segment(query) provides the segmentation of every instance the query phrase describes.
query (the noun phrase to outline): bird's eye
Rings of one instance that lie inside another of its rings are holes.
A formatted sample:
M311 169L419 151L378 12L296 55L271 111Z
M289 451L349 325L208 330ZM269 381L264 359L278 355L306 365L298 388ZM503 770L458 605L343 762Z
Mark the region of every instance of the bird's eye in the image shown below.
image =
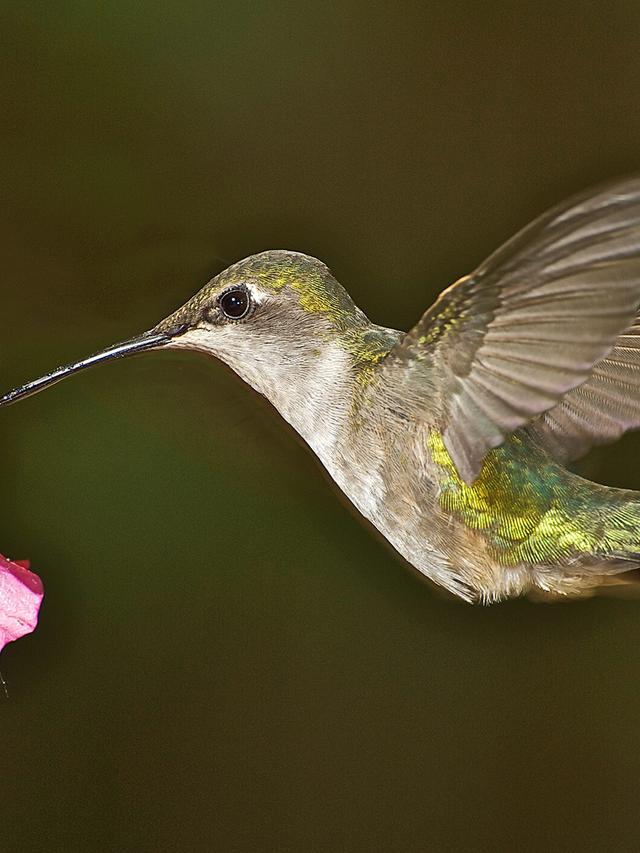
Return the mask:
M250 298L248 293L245 289L239 288L229 290L222 294L219 300L219 305L224 316L230 319L237 320L244 318L248 314L250 307Z

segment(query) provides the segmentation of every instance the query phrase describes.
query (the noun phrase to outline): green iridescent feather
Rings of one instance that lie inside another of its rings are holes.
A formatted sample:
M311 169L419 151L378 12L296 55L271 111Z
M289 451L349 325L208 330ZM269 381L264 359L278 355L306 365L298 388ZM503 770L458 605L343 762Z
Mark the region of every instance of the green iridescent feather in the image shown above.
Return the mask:
M640 501L636 493L602 486L578 477L557 464L523 433L514 434L502 445L487 454L479 476L472 485L467 485L459 476L439 432L431 431L429 438L429 446L434 460L442 472L439 497L440 506L486 539L495 558L503 565L512 566L524 563L541 564L569 560L586 555L608 558L624 558L640 552Z

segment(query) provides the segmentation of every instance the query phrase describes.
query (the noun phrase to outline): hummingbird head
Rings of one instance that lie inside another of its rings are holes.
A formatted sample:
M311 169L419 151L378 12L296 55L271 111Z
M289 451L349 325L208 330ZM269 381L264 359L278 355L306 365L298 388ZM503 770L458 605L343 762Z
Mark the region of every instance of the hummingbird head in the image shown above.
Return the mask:
M317 408L321 397L346 374L357 358L354 342L363 336L371 324L323 263L307 255L281 250L261 253L236 263L212 279L184 305L149 331L80 361L58 369L5 395L0 400L0 407L30 395L74 373L99 363L142 351L164 349L196 350L220 358L257 390L267 396L292 423L295 410L313 398Z
M165 348L197 350L218 357L256 389L270 398L291 392L292 386L304 385L333 354L335 360L338 350L348 354L342 342L357 330L369 325L367 318L354 304L346 291L321 261L303 254L281 250L265 252L245 259L228 268L210 281L183 306L152 329L150 335L171 335Z

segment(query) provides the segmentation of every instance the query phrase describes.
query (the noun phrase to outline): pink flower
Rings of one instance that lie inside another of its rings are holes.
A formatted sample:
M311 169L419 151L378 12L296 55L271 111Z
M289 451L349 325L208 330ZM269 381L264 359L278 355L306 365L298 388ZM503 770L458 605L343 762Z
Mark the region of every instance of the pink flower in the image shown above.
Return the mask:
M39 611L44 592L42 583L38 575L30 571L28 561L11 561L0 555L0 651L9 642L13 641L33 631L37 624Z

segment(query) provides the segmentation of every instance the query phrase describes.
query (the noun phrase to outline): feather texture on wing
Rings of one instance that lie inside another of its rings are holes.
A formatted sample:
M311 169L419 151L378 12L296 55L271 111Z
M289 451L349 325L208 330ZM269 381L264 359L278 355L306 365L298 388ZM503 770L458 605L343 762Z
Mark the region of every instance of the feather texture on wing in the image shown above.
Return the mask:
M594 445L605 444L616 440L626 431L640 427L640 318L636 318L633 325L623 334L618 337L610 353L594 366L590 376L584 384L566 394L560 403L534 421L530 428L539 437L555 458L562 462L568 462L581 457Z
M638 381L636 340L639 330L633 325L640 303L640 178L633 178L576 197L537 219L486 260L473 274L448 287L415 327L391 350L384 369L392 370L399 361L410 370L413 394L418 396L424 366L440 375L442 421L440 425L447 448L462 478L470 484L477 476L487 451L503 442L508 434L549 412L537 425L549 443L572 444L575 450L588 432L584 424L596 409L600 414L596 434L619 435L635 417L636 406L625 401L625 383L634 387ZM614 396L617 414L603 401Z

